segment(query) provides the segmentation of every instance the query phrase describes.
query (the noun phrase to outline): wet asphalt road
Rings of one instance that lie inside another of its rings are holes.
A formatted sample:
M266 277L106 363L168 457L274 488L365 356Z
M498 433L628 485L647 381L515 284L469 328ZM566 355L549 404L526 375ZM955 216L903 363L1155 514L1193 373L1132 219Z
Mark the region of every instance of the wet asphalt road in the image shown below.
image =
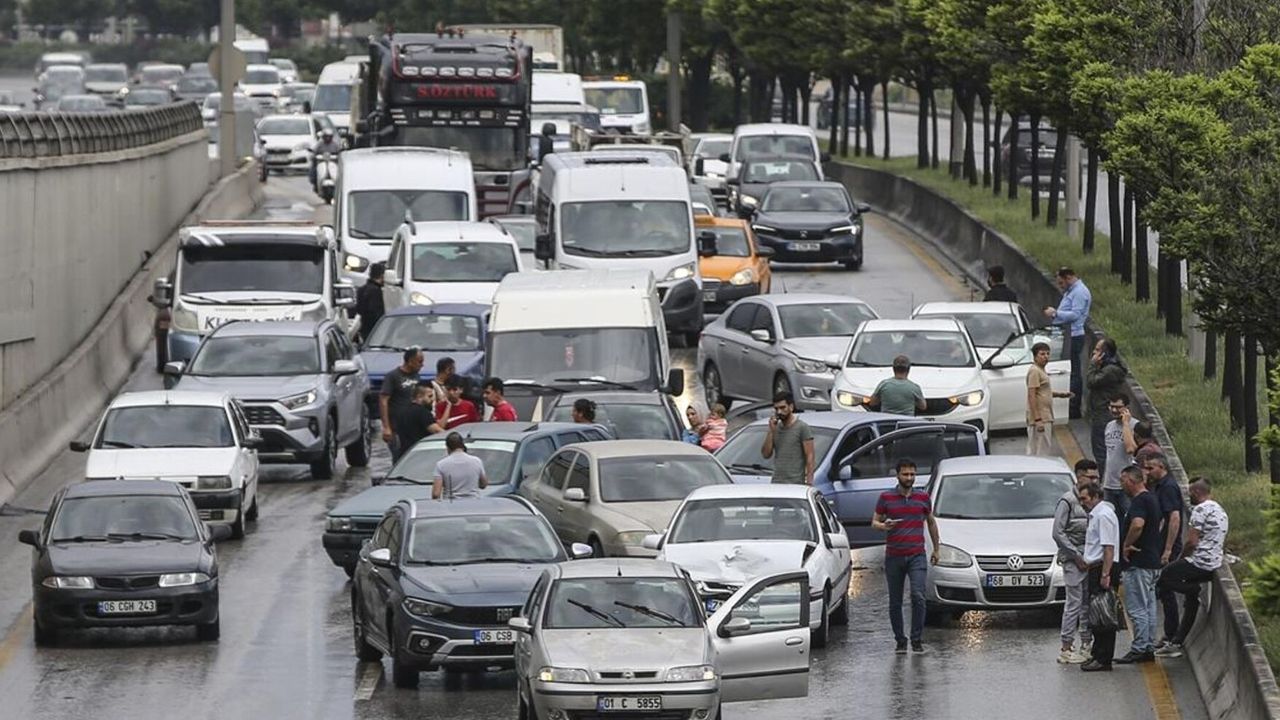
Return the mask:
M29 549L17 543L18 529L37 526L42 517L22 509L44 509L58 488L83 476L83 456L67 452L9 506L0 524L0 718L64 720L80 718L287 718L511 718L516 713L511 672L453 677L427 672L418 691L393 689L382 664L357 662L350 641L349 586L342 571L331 565L319 542L327 510L369 486L369 474L383 474L390 463L384 447L379 444L369 470L342 469L332 481L312 481L301 466L269 467L261 483L261 516L244 540L220 545L222 637L218 643L197 643L191 628L71 632L58 648L35 648L31 638ZM926 630L927 656L895 656L887 619L880 550L855 551L849 627L833 629L830 647L814 653L809 698L727 706L728 718L1130 718L1137 720L1178 716L1154 713L1147 686L1168 679L1185 719L1205 716L1185 660L1161 662L1163 672L1126 667L1108 675L1085 676L1074 666L1057 666L1057 615L972 613L946 627ZM900 227L874 216L867 221L867 261L861 273L829 268L783 269L775 272L774 290L853 293L873 304L883 316L901 317L923 300L968 299L968 291ZM303 178L272 178L263 215L275 219L321 218ZM146 354L129 382L129 390L160 387ZM693 385L681 402L699 395L691 350L677 350L676 359ZM993 440L993 452L1020 452L1023 441L1007 437Z

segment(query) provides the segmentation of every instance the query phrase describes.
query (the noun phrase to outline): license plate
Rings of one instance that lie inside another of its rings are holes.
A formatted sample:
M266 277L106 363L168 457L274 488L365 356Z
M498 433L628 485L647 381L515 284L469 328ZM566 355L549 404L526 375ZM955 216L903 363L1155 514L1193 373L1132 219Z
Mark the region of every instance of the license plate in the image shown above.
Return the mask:
M662 696L597 696L597 710L602 712L621 711L662 711Z
M985 576L985 587L1000 588L1037 587L1044 587L1046 580L1044 574L995 574Z
M502 629L498 630L478 630L474 631L474 643L478 645L489 644L514 644L515 640L515 631L511 630Z
M704 302L715 302L717 296L717 292L713 290L707 290L703 292Z
M822 244L815 242L801 242L799 243L791 243L789 248L793 251L802 252L814 252L820 250Z
M121 600L119 601L102 601L98 603L98 611L100 615L129 614L152 614L156 612L156 600Z

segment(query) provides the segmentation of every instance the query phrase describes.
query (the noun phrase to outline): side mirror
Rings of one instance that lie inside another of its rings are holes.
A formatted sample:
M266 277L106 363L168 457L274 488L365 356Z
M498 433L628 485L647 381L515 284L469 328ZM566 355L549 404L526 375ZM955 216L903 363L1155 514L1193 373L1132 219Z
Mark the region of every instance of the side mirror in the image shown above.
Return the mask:
M69 443L69 449L73 452L79 453L88 451L90 447L88 443L81 441L73 441Z
M332 374L339 376L344 376L354 374L359 371L359 367L355 361L342 359L334 362L332 369Z
M695 159L693 167L693 175L700 176L705 174L704 169L705 165L705 161L703 157L700 156Z
M158 307L169 307L172 303L173 286L167 278L157 278L153 286L152 303Z
M838 470L836 474L836 481L849 481L853 479L852 467L848 465L843 465Z
M232 538L232 528L228 525L222 524L212 525L206 524L207 532L209 539L213 542L221 542Z
M582 488L572 487L574 488L567 488L563 493L563 498L565 501L576 502L585 502L587 499L585 492Z
M657 551L661 549L662 542L664 535L660 533L658 534L650 534L645 536L642 541L642 547L649 550Z
M535 239L535 259L542 261L549 261L554 259L554 246L551 234L538 234Z
M335 306L340 307L350 307L355 305L356 299L356 290L354 286L348 283L337 283L333 289Z
M388 269L384 271L384 285L399 286L402 284L397 271L392 269Z
M182 361L172 361L164 365L162 370L163 378L163 384L165 389L171 389L177 384L185 370L186 363Z
M722 153L719 157L720 162L729 163L731 162L731 157L729 153Z
M376 566L389 568L393 566L390 550L387 548L379 548L369 552L368 558L372 564Z
M856 208L859 214L867 213L872 211L871 205L864 203L857 203Z
M765 258L771 258L775 256L776 252L774 248L765 246L757 246L756 252L757 256Z
M819 157L819 161L823 163L830 162L832 158L829 152L822 152Z
M20 543L29 545L36 548L40 547L38 531L31 529L22 529L17 536Z
M520 633L530 633L532 630L532 625L528 618L516 616L509 619L507 624L510 629Z
M590 545L579 543L573 543L570 548L570 554L571 558L576 560L589 558L593 556L594 552Z
M669 394L675 396L683 395L684 389L684 370L680 368L674 368L669 371L665 391Z
M700 257L709 257L717 254L717 242L715 233L710 231L701 231L697 237L697 250Z
M1014 362L1013 359L1003 354L998 354L993 356L984 363L984 366L990 369L1005 369L1013 366Z
M831 548L838 549L850 549L850 544L848 536L843 532L833 532L827 534L828 543Z
M766 343L773 343L774 339L771 332L769 330L760 328L762 329L755 329L750 331L750 335L755 341Z
M747 633L751 628L751 622L747 618L741 617L735 617L730 619L722 625L719 630L719 635L723 637L730 637Z

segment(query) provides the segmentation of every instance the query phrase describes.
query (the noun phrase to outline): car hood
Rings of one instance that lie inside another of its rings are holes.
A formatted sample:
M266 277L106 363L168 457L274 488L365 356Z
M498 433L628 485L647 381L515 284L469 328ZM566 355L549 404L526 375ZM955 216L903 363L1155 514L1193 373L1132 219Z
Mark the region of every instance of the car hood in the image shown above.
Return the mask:
M85 476L89 478L118 478L133 479L168 478L192 478L198 476L224 476L229 475L240 451L235 447L218 448L92 449L86 464Z
M672 667L708 664L712 661L706 630L702 626L690 628L562 629L547 629L542 631L542 641L548 664L553 666L586 668L593 672L628 670L661 670Z
M157 541L140 541L71 543L52 543L47 550L52 573L60 575L85 575L98 576L132 574L152 574L195 571L199 568L203 547L199 542Z
M673 515L683 500L666 501L613 503L596 505L594 509L598 517L609 524L619 532L649 530L656 533L661 532L668 526Z
M741 584L762 576L801 569L810 543L799 541L758 540L723 541L668 544L663 546L659 557L683 568L696 580L709 580L737 584Z
M721 160L709 158L704 158L703 163L703 173L707 175L714 174L724 177L728 170L729 164Z
M306 392L323 384L326 376L322 374L310 374L293 376L216 376L182 375L176 387L182 390L205 390L226 392L241 401L282 398Z
M788 339L783 340L782 347L789 352L801 358L826 361L829 357L837 362L841 361L845 352L848 348L851 336L846 335L842 336L817 336Z
M754 225L760 225L799 230L826 230L833 227L852 224L855 219L848 213L812 212L760 212L752 221Z
M909 378L920 386L926 398L954 395L960 392L967 392L981 387L981 377L978 369L973 367L950 368L918 367L912 366ZM842 369L840 376L850 388L870 393L883 380L892 377L892 370L887 367L847 367Z
M477 375L483 363L484 351L449 351L437 352L427 351L424 355L424 368L434 368L438 359L448 356L455 360L457 373L464 376ZM360 353L360 357L364 360L367 371L371 378L382 378L393 369L401 365L403 361L402 351L367 350Z
M495 292L498 286L498 282L434 282L426 283L414 282L409 290L419 292L431 298L434 303L468 303L491 304Z
M531 589L548 565L540 563L486 563L454 566L431 566L409 565L404 567L405 576L427 593L451 600L470 600L459 604L492 605L523 605Z
M755 267L754 259L747 257L742 257L718 255L716 256L704 257L699 260L699 269L704 278L715 279L727 283L734 274L745 268Z
M310 147L314 140L308 135L259 135L268 149L293 149L304 145Z
M969 520L941 517L935 517L943 543L959 548L972 555L1050 555L1058 553L1052 537L1053 518L1017 520Z
M349 498L340 503L327 514L331 517L351 517L364 516L381 518L388 508L403 499L429 499L431 495L431 485L395 484L386 484L368 488L355 496Z

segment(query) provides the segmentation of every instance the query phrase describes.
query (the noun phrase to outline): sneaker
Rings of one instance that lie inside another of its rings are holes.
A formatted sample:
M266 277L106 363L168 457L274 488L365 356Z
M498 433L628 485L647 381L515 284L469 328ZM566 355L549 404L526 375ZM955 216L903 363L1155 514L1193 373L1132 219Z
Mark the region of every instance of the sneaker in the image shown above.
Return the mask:
M1061 650L1057 658L1057 664L1072 664L1075 656L1075 650Z
M1169 641L1166 639L1162 639L1154 645L1153 650L1156 653L1169 644Z
M1140 652L1135 652L1131 650L1127 654L1120 658L1115 659L1114 662L1120 664L1129 664L1150 662L1154 662L1154 654L1152 651Z
M1091 653L1081 650L1073 652L1070 662L1073 664L1081 664L1091 660Z
M1089 661L1081 665L1081 670L1085 672L1112 671L1112 665L1108 664L1104 664L1094 659L1090 659Z
M911 649L913 653L922 654L926 652L926 650L921 641L913 641L911 644Z
M908 644L906 639L896 641L896 648L895 652L898 654L904 654L908 652Z
M1092 640L1088 642L1081 642L1079 649L1079 652L1083 655L1087 657L1091 656L1092 649L1093 645Z
M1161 647L1157 648L1154 652L1155 657L1170 658L1182 657L1183 653L1182 647L1179 643L1171 642L1167 642Z

